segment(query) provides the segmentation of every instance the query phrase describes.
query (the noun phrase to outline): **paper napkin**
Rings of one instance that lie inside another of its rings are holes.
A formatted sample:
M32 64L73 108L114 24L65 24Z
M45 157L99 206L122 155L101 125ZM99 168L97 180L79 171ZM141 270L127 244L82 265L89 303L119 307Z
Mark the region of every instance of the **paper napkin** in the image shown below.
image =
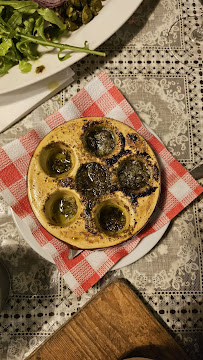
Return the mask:
M201 193L203 189L177 160L171 155L160 141L145 128L132 108L110 79L105 72L101 72L66 104L59 110L40 122L34 129L24 136L4 146L0 151L0 194L20 217L25 221L30 228L35 239L52 257L59 271L71 289L79 296L97 282L119 260L132 251L143 237L156 231L172 219ZM31 155L42 138L52 129L68 120L87 116L103 116L119 120L136 129L148 142L154 150L160 163L162 180L161 195L154 213L146 227L136 236L122 244L101 250L84 250L76 257L68 260L69 246L50 235L37 221L32 211L28 201L26 189L26 176Z
M68 68L62 71L61 71L56 74L45 79L28 86L0 95L0 132L2 132L26 115L35 108L70 84L73 80L74 71L70 68Z

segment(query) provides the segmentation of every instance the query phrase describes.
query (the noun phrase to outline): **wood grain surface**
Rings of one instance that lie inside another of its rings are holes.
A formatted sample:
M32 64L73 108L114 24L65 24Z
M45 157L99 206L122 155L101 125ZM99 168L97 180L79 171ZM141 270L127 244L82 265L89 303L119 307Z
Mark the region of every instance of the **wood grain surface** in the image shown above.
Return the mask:
M94 296L88 303L66 322L36 350L25 360L104 360L123 359L129 355L148 357L154 360L187 360L189 359L172 337L151 313L135 293L130 283L123 279L117 279L110 283Z

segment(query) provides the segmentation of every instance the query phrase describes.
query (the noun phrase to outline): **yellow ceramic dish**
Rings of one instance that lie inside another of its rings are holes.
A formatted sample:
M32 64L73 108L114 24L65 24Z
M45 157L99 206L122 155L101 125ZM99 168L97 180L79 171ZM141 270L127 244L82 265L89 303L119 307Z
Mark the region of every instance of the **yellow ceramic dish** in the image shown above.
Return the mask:
M127 240L142 229L149 219L156 205L160 190L160 173L157 160L149 144L132 128L116 120L100 117L88 117L71 120L56 128L46 135L35 150L29 166L27 183L29 200L34 213L41 224L52 235L76 248L85 249L103 248L115 245Z

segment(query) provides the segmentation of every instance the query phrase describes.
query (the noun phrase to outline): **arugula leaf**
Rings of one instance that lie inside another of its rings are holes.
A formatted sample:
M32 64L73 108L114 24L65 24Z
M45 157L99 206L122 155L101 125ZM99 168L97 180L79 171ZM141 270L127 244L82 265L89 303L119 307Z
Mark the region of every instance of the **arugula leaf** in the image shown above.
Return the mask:
M36 20L34 29L33 34L36 34L36 32L38 36L44 40L46 40L46 38L44 34L44 18L40 16L40 17L36 19L38 20Z
M89 53L102 56L105 56L105 53L91 50L88 47L86 41L83 47L77 47L70 45L56 42L66 29L66 25L62 22L53 10L41 8L39 6L36 2L28 0L0 0L0 76L1 76L7 73L11 67L19 63L19 68L23 73L31 71L31 65L28 60L37 60L41 55L37 50L38 46L50 47L58 49L58 60L63 61L69 58L73 52L80 52ZM64 56L60 56L63 50L69 50Z
M10 48L5 56L5 59L8 59L9 61L13 61L15 64L18 63L19 59L20 61L22 57L21 55L17 50L15 45L13 41L12 42L12 47Z
M58 43L59 42L54 42L47 40L46 41L32 35L26 35L21 33L17 33L17 35L21 38L34 43L37 44L50 47L57 48L61 50L61 51L65 50L69 50L79 52L86 53L90 53L94 55L106 56L107 55L103 52L101 52L94 50L90 50L87 45L87 41L85 41L84 46L85 47L79 47L71 45Z
M16 43L16 47L21 54L22 55L24 55L24 58L28 60L36 60L38 59L40 55L37 51L35 44L34 44L28 40L21 40L23 41L19 41Z
M30 19L25 19L27 20L23 21L24 31L25 34L32 34L33 32L33 31L35 24L35 19L33 18L28 18Z
M12 40L10 39L6 39L6 37L2 43L1 41L0 48L0 56L5 56L8 52L8 51L12 46Z
M66 27L66 26L59 18L54 11L47 8L41 8L36 11L45 19L43 20L45 20L53 24L57 25L60 29L65 31Z
M50 25L44 28L45 39L48 40L48 39L54 41L58 40L64 33L64 31L59 28L55 25Z
M0 34L7 34L11 33L9 31L9 27L5 21L3 20L1 16L0 17Z
M36 10L39 7L37 3L33 1L25 0L27 1L17 0L0 0L0 6L4 5L5 6L10 6L14 8L14 9L19 11L20 12L27 14L34 14Z
M1 15L4 9L4 6L0 6L0 15Z
M12 15L8 21L7 24L8 25L15 29L18 26L22 24L22 14L16 10Z
M2 76L8 73L8 71L17 63L12 61L4 57L0 57L0 76Z
M64 61L68 59L69 57L70 59L71 54L70 53L65 55L62 57L60 57L60 55L63 50L60 49L58 52L58 58L60 61Z
M24 60L20 60L19 63L19 69L20 69L22 73L26 73L31 71L32 65L26 61Z

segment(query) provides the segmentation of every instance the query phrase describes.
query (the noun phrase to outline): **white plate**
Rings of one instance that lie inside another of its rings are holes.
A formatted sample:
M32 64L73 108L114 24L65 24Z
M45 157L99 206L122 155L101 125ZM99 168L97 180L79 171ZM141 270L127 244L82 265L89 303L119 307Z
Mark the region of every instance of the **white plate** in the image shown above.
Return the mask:
M116 263L110 270L116 270L133 263L141 258L149 252L158 242L160 240L167 229L170 223L169 222L155 232L143 238L134 250ZM46 252L37 242L33 236L29 228L24 222L21 218L20 219L11 208L11 211L14 221L22 236L35 251L47 260L53 263L55 263L49 253ZM161 140L147 124L144 124L147 129L155 136L161 141ZM74 250L73 253L74 255Z
M122 259L117 262L117 264L110 270L116 270L133 263L145 255L156 245L163 235L168 227L169 223L168 223L154 233L149 235L142 239L136 248L129 254ZM22 219L18 217L11 208L11 212L15 223L19 231L23 237L27 242L33 249L35 251L44 258L49 261L53 263L54 262L50 254L45 251L37 242L31 233L30 229Z
M61 40L61 42L77 46L84 46L84 42L88 41L89 48L93 50L99 46L118 30L123 25L139 6L142 0L106 0L103 7L99 13L91 22L74 32L67 38ZM74 53L70 58L65 61L59 61L57 57L57 51L51 51L46 52L39 60L33 62L32 70L30 73L22 74L17 65L10 69L8 74L0 78L0 94L15 90L34 83L38 81L46 78L56 73L73 64L85 56L87 54L81 53ZM40 74L36 74L35 71L36 67L44 64L45 70Z
M154 233L151 234L142 239L135 249L133 251L117 262L111 270L116 270L133 263L141 258L149 252L158 242L162 237L164 234L170 223L171 222L169 222Z

